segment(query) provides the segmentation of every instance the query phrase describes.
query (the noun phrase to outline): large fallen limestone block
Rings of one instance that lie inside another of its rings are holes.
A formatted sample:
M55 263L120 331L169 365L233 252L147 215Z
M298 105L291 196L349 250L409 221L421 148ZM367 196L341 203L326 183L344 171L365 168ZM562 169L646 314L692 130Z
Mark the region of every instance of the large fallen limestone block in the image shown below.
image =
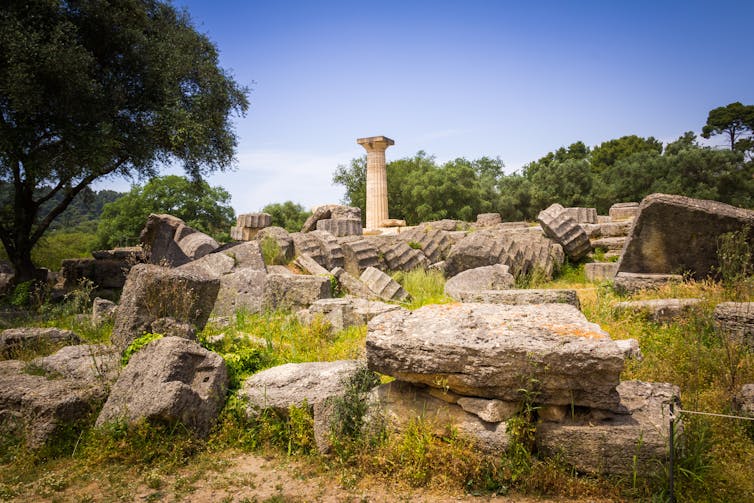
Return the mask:
M653 321L659 323L668 323L688 315L701 301L701 299L693 298L685 299L659 299L645 300L625 301L616 303L614 307L619 312L623 311L643 313Z
M536 433L538 447L543 453L559 457L579 471L598 474L630 475L637 472L643 475L656 473L661 469L668 456L669 412L669 402L680 403L678 386L664 383L649 383L637 381L623 381L617 388L621 403L628 414L609 414L584 411L566 415L564 422L542 422L537 426Z
M341 246L337 239L333 235L328 232L316 230L307 234L307 235L315 238L319 241L323 256L324 261L321 265L329 270L335 267L343 267L345 264L344 254Z
M36 359L28 363L14 360L0 361L0 435L22 435L28 447L37 448L54 438L59 430L72 428L77 429L87 426L90 418L98 409L105 398L119 366L120 355L113 352L112 346L69 346L50 356Z
M263 309L265 294L265 287L267 280L267 272L251 269L242 269L220 277L220 286L213 309L213 313L218 316L233 316L237 310L241 310L251 313L260 313Z
M26 348L34 350L54 346L79 343L80 339L75 333L69 330L49 327L23 327L19 328L7 329L0 331L0 355L8 355L13 352Z
M270 408L281 414L286 415L290 406L300 407L306 404L310 411L318 404L330 398L343 395L349 379L358 371L363 368L363 363L356 360L342 360L331 362L288 363L258 372L244 381L238 396L246 401L248 414L253 417L262 410Z
M514 401L521 399L521 389L536 391L538 403L586 406L603 409L619 410L617 387L624 362L623 351L595 324L589 323L577 308L564 304L510 306L485 304L449 304L425 306L413 312L403 310L386 313L373 319L369 324L366 346L369 369L406 381L444 388L462 395Z
M387 270L392 271L410 271L419 268L426 268L429 264L427 259L421 250L412 248L406 243L402 241L394 241L391 245L381 249L383 261Z
M373 267L369 267L361 275L360 280L378 297L385 300L404 301L409 298L409 294L404 290L402 286L385 273Z
M265 279L264 296L262 304L263 308L268 310L283 309L289 309L295 312L308 307L318 300L332 297L330 277L300 275L268 274Z
M224 404L228 381L227 369L224 360L218 354L208 351L195 342L176 337L164 337L148 344L132 356L128 364L122 371L97 419L98 426L108 422L124 420L130 423L142 420L165 422L171 424L179 423L193 430L200 436L206 436Z
M341 205L330 204L316 207L313 209L312 214L303 224L301 232L306 233L313 231L317 228L317 224L320 220L329 219L356 220L361 221L361 209L357 207L353 207Z
M193 325L197 331L203 329L216 301L220 285L220 279L206 274L166 268L148 264L138 264L132 268L127 278L116 314L111 340L115 346L122 350L144 333L151 331L151 323L158 319L167 317Z
M448 402L431 395L428 389L423 386L397 381L378 386L369 395L369 408L366 419L368 430L371 423L379 422L398 432L404 431L413 421L422 420L436 436L446 436L453 430L476 442L478 448L489 453L503 453L507 447L509 442L505 421L513 414L503 414L504 419L493 422L484 421L476 414L465 411L460 405Z
M218 248L219 244L211 237L195 230L188 226L180 219L171 215L163 214L150 214L146 224L140 235L140 241L148 257L148 261L153 264L162 264L175 267L196 259L200 258Z
M618 293L625 294L632 294L644 290L655 290L672 283L683 283L683 276L672 274L647 274L620 272L619 270L614 279L614 288Z
M678 274L689 273L695 280L718 273L720 265L717 256L720 236L725 233L741 231L747 228L749 233L746 238L750 245L754 245L754 211L735 207L720 202L663 194L653 194L643 199L620 262L619 273L627 272L649 274Z
M508 266L498 264L496 265L481 267L464 271L447 280L444 290L445 294L457 300L461 301L464 294L477 292L487 290L504 290L512 288L515 283L515 279L508 271Z
M508 290L486 290L474 292L460 292L456 294L456 300L466 303L474 303L516 305L559 304L568 304L580 310L580 304L576 290L562 289L510 289Z
M63 277L63 289L70 290L79 287L81 280L87 279L93 282L96 288L105 289L118 289L122 288L125 282L127 272L132 264L130 264L125 260L103 259L66 259L61 262L61 273Z
M320 276L329 276L330 272L319 264L313 258L306 254L301 254L294 260L294 264L300 268L305 272L311 275Z
M590 239L613 237L624 237L629 235L633 221L631 220L627 220L623 221L589 224L581 224Z
M742 341L754 349L754 302L726 302L716 305L714 312L714 316L716 328L722 332L734 336L738 341Z
M502 243L500 239L493 235L481 232L477 232L468 235L451 247L445 263L445 271L448 278L452 277L463 271L501 263L504 251Z
M560 244L567 255L574 260L578 260L585 256L591 250L591 246L588 236L582 227L572 218L568 214L562 206L558 204L554 204L539 213L537 219L546 235Z

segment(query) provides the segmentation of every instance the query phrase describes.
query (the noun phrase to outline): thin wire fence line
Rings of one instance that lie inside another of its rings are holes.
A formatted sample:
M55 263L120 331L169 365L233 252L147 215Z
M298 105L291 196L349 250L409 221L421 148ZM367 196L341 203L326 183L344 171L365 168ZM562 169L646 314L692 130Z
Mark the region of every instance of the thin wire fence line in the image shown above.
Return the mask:
M738 416L722 414L705 412L684 410L682 409L676 409L675 412L677 414L685 413L689 414L718 417L733 419L740 419L754 421L754 417Z

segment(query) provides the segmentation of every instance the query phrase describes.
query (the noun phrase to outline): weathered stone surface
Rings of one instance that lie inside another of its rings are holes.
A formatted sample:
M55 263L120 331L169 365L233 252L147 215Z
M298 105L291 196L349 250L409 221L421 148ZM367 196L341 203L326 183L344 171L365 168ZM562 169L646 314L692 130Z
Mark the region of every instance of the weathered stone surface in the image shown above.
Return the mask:
M740 412L750 417L754 417L754 384L744 384L735 398L737 406Z
M232 240L239 241L246 241L255 240L257 236L261 229L255 228L234 226L230 228L230 236Z
M744 342L754 349L754 302L725 302L717 305L714 311L714 316L716 328L725 334L729 334L733 336L738 340Z
M461 292L457 293L457 300L466 303L478 303L491 304L514 305L559 304L568 304L580 310L580 304L576 290L560 289L511 289L509 290L490 290L474 292Z
M596 417L591 413L568 415L563 423L543 422L537 426L536 435L539 450L549 455L560 455L561 459L578 470L590 473L629 475L636 471L644 475L654 473L661 468L668 454L669 401L679 402L679 390L677 386L664 383L648 383L637 381L623 381L617 388L622 405L629 414L606 415L602 412Z
M178 241L178 245L186 256L191 260L195 260L208 254L215 250L220 246L215 239L199 231L195 231L187 235Z
M72 379L93 387L100 387L104 390L115 381L120 370L120 355L112 345L74 345L64 347L55 353L48 356L36 358L29 363L31 367L43 371L53 378L57 376L67 379Z
M310 217L305 221L301 231L303 233L311 232L317 228L317 221L325 219L353 219L361 221L361 212L360 208L340 205L323 205L314 208Z
M386 313L373 319L369 324L366 346L369 369L406 381L446 388L461 395L517 401L521 398L520 389L528 387L531 379L538 381L538 401L545 404L568 404L614 410L618 409L618 396L615 390L623 367L623 353L596 324L588 322L577 308L563 304L508 306L481 304L427 305L413 312L403 310Z
M594 262L585 264L584 269L587 281L595 282L602 281L611 281L616 277L618 266L617 262Z
M334 236L339 237L357 235L362 235L361 219L322 219L317 221L316 228L318 230L328 232Z
M401 219L386 218L388 219L382 219L380 223L380 227L385 228L407 227L406 220Z
M295 256L294 243L290 233L281 227L273 226L262 229L258 232L255 239L262 245L266 239L272 239L278 244L279 251L274 260L275 263L282 264L290 262Z
M693 298L687 298L685 299L661 299L643 300L625 301L616 303L614 307L619 312L623 311L638 312L643 313L653 321L660 323L668 323L689 314L701 301L701 299Z
M0 331L0 354L7 355L14 351L24 348L36 348L59 345L70 344L76 344L80 342L79 338L73 331L55 328L23 327L21 328L13 328Z
M214 313L219 316L231 316L238 310L243 310L252 313L262 312L265 295L265 288L267 272L251 269L241 269L220 277L220 286L213 309Z
M468 397L460 397L455 401L463 410L478 417L484 421L495 423L506 421L515 415L519 408L518 402L506 402L495 399L488 399Z
M435 263L444 260L447 256L453 243L447 231L440 229L436 229L426 225L422 225L408 230L399 234L398 238L405 242L412 247L418 245L430 263Z
M250 242L230 243L216 250L212 255L222 254L233 259L233 270L244 269L249 269L261 271L265 271L266 269L260 243L257 241Z
M145 252L148 256L148 261L153 264L163 264L175 267L199 258L219 247L218 243L212 238L189 227L179 218L165 214L150 214L145 227L140 233L140 241Z
M197 260L192 261L178 267L177 270L192 274L198 274L215 278L219 278L232 272L235 267L235 262L234 258L224 253L211 253Z
M387 300L403 301L409 299L409 294L404 290L402 286L395 281L389 276L376 268L370 267L363 272L360 279L377 297Z
M340 241L344 256L344 269L353 275L358 277L366 268L379 266L379 251L370 242L364 239L353 239L351 240L344 240Z
M696 279L701 279L716 272L719 265L717 258L718 241L722 234L749 228L748 242L754 246L754 211L734 207L720 202L688 198L681 196L661 194L653 194L646 197L642 202L620 262L619 273L628 272L650 274L679 274L688 272Z
M579 260L591 250L591 245L588 237L585 231L576 221L572 219L561 205L554 204L540 212L537 218L545 234L556 241L562 246L565 253L574 260Z
M482 214L478 214L476 220L476 225L479 227L487 227L495 225L501 223L502 221L501 215L498 213L484 213Z
M344 254L341 246L337 239L330 233L323 231L316 230L307 234L319 240L324 260L323 267L329 270L335 267L343 267L345 264ZM312 258L317 259L313 255Z
M563 263L564 257L561 246L544 237L537 228L534 233L526 229L510 229L508 230L483 230L468 235L452 246L446 260L445 268L446 276L451 277L465 270L497 264L503 264L508 266L513 276L525 275L537 271L548 277Z
M512 288L515 283L515 279L508 271L508 266L498 264L466 270L460 273L447 280L445 287L445 294L455 299L460 301L464 293L469 293L490 290L504 290Z
M175 266L182 265L190 260L180 248L174 238L177 230L185 225L181 219L167 214L150 214L146 224L140 235L140 241L149 262L155 264L164 262L168 265Z
M596 250L601 249L608 252L620 253L623 249L627 240L627 237L604 237L602 238L594 239L590 241L592 248Z
M265 277L264 296L262 304L263 309L288 309L295 311L306 308L318 300L332 297L330 279L326 277L305 275L291 275L269 274Z
M642 360L643 358L642 352L641 352L638 340L632 338L628 339L616 340L615 342L623 352L626 359Z
M596 208L576 207L569 207L564 209L564 211L568 217L569 217L579 224L597 224L597 212Z
M626 202L620 203L613 204L609 210L609 216L612 221L618 221L630 219L636 217L639 211L639 203L635 202Z
M92 315L91 320L94 325L98 325L104 322L112 320L114 317L117 306L115 303L109 300L98 297L93 300L92 309Z
M405 242L396 240L388 246L380 248L383 256L383 261L387 270L392 271L410 271L419 268L425 268L429 265L426 257L421 250L415 249L407 245Z
M357 277L353 276L342 268L336 267L331 270L331 272L339 282L341 290L353 296L365 299L376 299L379 297L364 283Z
M305 402L310 409L331 397L341 396L344 392L346 383L365 364L355 360L339 360L341 361L327 362L291 363L264 370L246 379L238 395L248 402L248 415L254 416L264 409L271 408L281 414L287 414L290 405L302 406Z
M587 234L590 239L595 239L603 237L620 237L629 235L633 221L631 220L626 220L624 221L589 224L580 224Z
M115 289L122 288L125 282L126 273L131 266L124 260L102 259L64 259L61 264L61 273L63 277L63 289L70 290L79 287L81 279L87 279L93 282L96 288Z
M643 290L651 290L660 288L665 285L671 283L679 283L683 282L683 276L672 274L651 274L629 273L619 271L616 275L614 281L614 285L615 290L622 294L631 294Z
M470 229L470 224L461 220L445 219L433 221L423 223L421 226L428 229L437 229L447 231L464 231Z
M245 214L241 214L237 216L237 226L242 227L260 229L268 227L272 224L272 215L265 213L249 213Z
M97 425L118 420L133 422L143 419L182 424L193 430L200 436L206 436L224 404L228 381L227 369L224 360L217 354L209 351L192 341L175 337L166 337L152 342L133 355L116 382L97 420Z
M446 276L450 278L463 271L501 263L503 254L503 249L501 241L492 235L480 232L476 232L468 235L456 244L452 246L446 260L445 270Z
M151 331L151 323L160 318L171 317L179 321L191 323L198 331L204 327L215 303L220 287L220 279L203 274L165 268L148 264L138 264L131 269L124 287L117 312L111 339L114 345L122 350L143 333Z
M312 258L307 254L301 254L294 260L294 264L300 268L305 272L311 275L325 276L329 276L330 272L319 264Z
M94 413L106 396L108 388L119 365L119 356L112 353L112 348L104 346L69 346L50 356L36 359L29 363L14 360L0 361L0 434L14 433L23 435L29 447L36 448L53 438L58 428L75 427ZM34 376L26 372L33 371Z
M352 326L363 325L376 316L383 313L399 309L397 305L368 300L349 296L344 298L322 299L315 302L307 309L298 313L299 319L304 323L311 323L314 317L319 315L329 322L336 331Z
M436 435L445 436L452 429L476 441L479 448L486 452L503 452L509 443L505 422L492 423L481 420L478 416L464 411L461 406L437 398L431 395L428 388L399 381L395 381L378 386L370 394L370 409L366 417L367 427L371 421L386 420L388 426L397 431L403 431L414 419L423 418Z
M166 337L178 337L190 340L196 340L196 331L193 325L189 323L180 321L170 317L163 317L153 321L150 327L151 333L160 334Z

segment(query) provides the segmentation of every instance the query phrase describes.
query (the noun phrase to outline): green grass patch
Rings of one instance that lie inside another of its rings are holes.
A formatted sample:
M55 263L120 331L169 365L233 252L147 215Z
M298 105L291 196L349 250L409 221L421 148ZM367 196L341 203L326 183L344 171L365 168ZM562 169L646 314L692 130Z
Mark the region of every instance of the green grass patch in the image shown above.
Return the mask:
M395 272L392 276L411 296L411 300L404 304L404 307L413 310L425 305L432 304L439 304L455 302L449 297L444 294L445 280L444 275L439 271L418 268L408 272Z

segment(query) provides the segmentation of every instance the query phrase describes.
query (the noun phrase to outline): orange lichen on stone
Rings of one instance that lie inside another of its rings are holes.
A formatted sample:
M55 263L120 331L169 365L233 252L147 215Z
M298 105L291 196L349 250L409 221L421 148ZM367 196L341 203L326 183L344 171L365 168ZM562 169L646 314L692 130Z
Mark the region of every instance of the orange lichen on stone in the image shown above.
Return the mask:
M563 336L576 337L580 337L590 339L602 339L606 338L605 334L589 330L579 327L571 325L543 325L543 327L548 329L555 334Z

